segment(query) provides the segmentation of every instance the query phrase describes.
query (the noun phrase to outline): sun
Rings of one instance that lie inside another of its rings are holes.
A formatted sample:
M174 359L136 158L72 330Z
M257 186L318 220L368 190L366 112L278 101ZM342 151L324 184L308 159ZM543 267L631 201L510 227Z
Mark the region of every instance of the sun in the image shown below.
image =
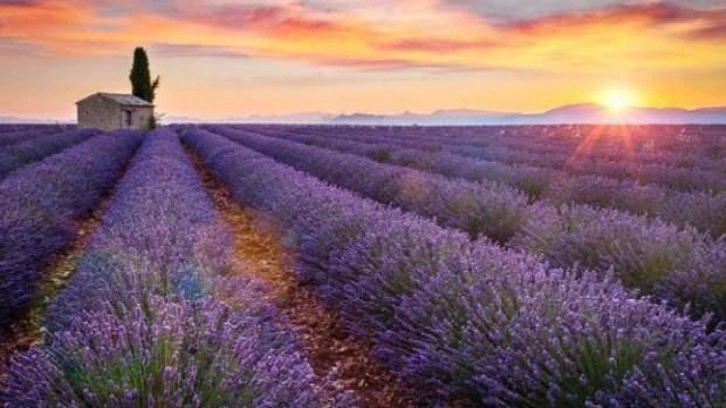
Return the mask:
M602 104L609 110L614 113L620 113L625 111L634 106L636 102L636 96L633 91L625 88L614 88L604 92L602 99Z

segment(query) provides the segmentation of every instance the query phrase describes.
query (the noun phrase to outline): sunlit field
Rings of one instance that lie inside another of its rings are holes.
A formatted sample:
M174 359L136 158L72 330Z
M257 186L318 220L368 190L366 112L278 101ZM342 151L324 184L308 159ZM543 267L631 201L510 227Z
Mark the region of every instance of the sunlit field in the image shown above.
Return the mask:
M134 1L0 0L0 408L726 408L726 0L195 0Z
M108 132L55 125L0 125L0 325L3 335L0 401L7 407L140 407L489 406L726 407L726 210L726 126L622 125L496 126L449 127L238 125L167 125L145 134L127 129ZM612 112L623 113L631 104L628 94L614 93L607 99Z

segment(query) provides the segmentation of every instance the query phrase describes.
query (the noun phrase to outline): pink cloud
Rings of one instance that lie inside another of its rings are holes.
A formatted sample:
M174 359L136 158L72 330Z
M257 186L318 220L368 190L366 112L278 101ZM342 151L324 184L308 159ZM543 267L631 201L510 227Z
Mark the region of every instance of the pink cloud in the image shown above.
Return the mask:
M655 28L678 23L690 23L704 22L716 25L723 25L726 20L726 9L716 10L702 10L683 7L665 3L650 3L648 4L612 6L600 9L575 12L558 13L537 18L512 22L504 25L506 29L528 35L546 35L554 31L563 32L572 32L582 28L586 28L594 26L609 26L615 29L620 25L632 23Z
M413 67L503 68L520 69L534 68L534 63L557 61L565 65L580 52L579 61L573 60L569 67L584 63L581 55L602 45L602 35L618 34L626 27L634 42L652 40L651 48L636 48L643 55L657 55L669 37L687 42L709 42L726 37L726 9L697 9L663 3L608 6L590 10L570 11L503 23L488 21L469 9L469 15L444 11L432 0L396 0L414 2L416 14L391 14L383 25L371 19L356 6L335 7L316 2L275 3L271 5L219 5L166 1L152 8L147 1L134 0L134 7L117 8L109 1L14 0L0 2L0 38L35 45L58 54L102 54L126 52L127 48L149 39L164 46L160 49L163 56L213 56L221 58L257 57L264 58L302 60L319 64L372 69L403 69ZM678 31L668 32L659 29L679 25L687 27ZM475 58L478 51L487 52L487 58ZM377 13L386 10L387 4L381 4ZM632 53L630 46L621 53Z
M452 52L468 50L481 50L498 45L496 42L483 40L482 41L470 40L456 40L429 38L414 38L412 39L407 39L376 45L381 49L396 51L414 51L437 52Z

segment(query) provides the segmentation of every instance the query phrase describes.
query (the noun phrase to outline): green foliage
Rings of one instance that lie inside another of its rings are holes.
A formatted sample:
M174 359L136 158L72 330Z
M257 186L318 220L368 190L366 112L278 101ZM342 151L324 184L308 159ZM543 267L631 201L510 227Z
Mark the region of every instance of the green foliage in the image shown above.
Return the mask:
M147 130L153 130L160 126L159 125L162 119L165 115L166 114L153 114L149 119L147 125Z
M147 130L152 130L156 129L158 125L156 116L154 115L150 116L148 122L147 126Z
M382 163L386 163L391 162L392 158L392 153L390 148L376 148L365 155L371 159Z
M151 103L154 101L157 89L160 84L160 78L158 75L152 83L149 68L149 62L147 54L143 47L137 47L134 52L133 63L129 78L132 85L132 94Z

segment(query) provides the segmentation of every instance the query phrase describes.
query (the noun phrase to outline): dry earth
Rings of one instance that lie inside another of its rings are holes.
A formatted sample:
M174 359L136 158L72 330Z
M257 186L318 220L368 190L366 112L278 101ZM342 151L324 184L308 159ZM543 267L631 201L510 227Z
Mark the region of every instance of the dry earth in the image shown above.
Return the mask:
M371 408L384 407L389 408L414 406L411 392L391 373L371 357L372 345L346 333L336 313L321 304L312 290L298 284L294 274L294 257L282 244L281 236L262 216L247 208L243 208L234 201L229 190L214 178L195 152L189 151L206 187L224 220L232 229L236 238L236 251L243 270L266 283L270 289L269 298L287 319L300 339L307 358L318 376L325 377L334 369L336 381L346 390L353 392L362 407Z
M51 257L45 269L44 278L38 291L38 296L21 319L11 326L0 342L0 380L6 367L15 353L25 351L32 345L42 341L45 312L48 305L67 284L73 273L88 241L99 224L111 200L112 194L107 194L97 208L86 218L75 221L77 232L76 238L67 248Z

